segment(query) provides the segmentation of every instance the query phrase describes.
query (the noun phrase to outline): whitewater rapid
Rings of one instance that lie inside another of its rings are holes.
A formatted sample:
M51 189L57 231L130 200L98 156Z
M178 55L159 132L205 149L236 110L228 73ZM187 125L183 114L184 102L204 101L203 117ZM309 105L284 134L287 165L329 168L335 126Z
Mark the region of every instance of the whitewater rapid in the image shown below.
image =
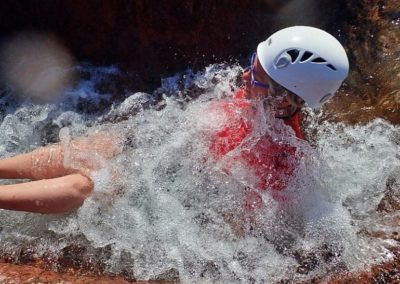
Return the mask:
M5 157L28 151L43 144L60 141L66 145L74 138L103 132L121 137L123 152L109 161L102 161L104 168L91 174L95 184L94 192L76 212L59 216L46 216L1 210L0 253L14 256L17 261L19 249L30 246L37 257L58 253L73 243L92 248L108 248L109 253L98 256L109 272L118 273L128 270L138 279L178 279L183 283L209 282L228 283L271 283L283 280L294 282L325 277L336 272L351 271L391 258L390 246L396 245L396 240L377 238L362 232L378 230L390 233L397 227L381 220L398 218L395 212L377 212L378 205L388 190L387 183L389 178L400 184L400 128L378 118L366 125L349 126L321 121L320 115L308 110L307 127L312 136L312 144L296 139L288 128L267 113L257 116L258 128L251 138L255 141L266 133L290 142L304 155L284 194L288 202L281 202L271 197L269 191L263 194L263 207L250 215L243 208L245 189L250 182L243 178L245 169L238 168L234 176L225 174L220 165L209 159L209 133L224 123L224 118L207 113L207 104L216 99L230 99L236 87L237 78L242 71L241 67L214 64L208 67L202 72L187 71L163 80L162 85L152 94L128 91L125 100L95 115L79 110L80 101L84 100L89 104L97 104L112 97L95 89L96 81L119 72L117 68L102 68L84 67L92 76L66 91L62 100L51 104L18 103L13 100L12 90L3 90L1 99L0 156ZM66 152L65 162L70 166L79 158L92 159L93 153Z

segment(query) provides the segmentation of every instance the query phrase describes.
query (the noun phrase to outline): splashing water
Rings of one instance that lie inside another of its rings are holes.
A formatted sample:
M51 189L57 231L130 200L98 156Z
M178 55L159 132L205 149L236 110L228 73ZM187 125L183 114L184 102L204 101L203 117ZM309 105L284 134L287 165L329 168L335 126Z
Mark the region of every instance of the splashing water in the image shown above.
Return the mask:
M209 135L227 121L223 116L207 112L210 101L216 98L230 99L241 68L237 66L212 65L203 72L195 73L189 71L164 80L161 88L154 92L164 94L164 99L154 102L154 95L135 93L100 117L85 115L76 110L76 95L89 92L84 98L100 96L92 88L88 91L84 86L92 86L91 82L84 82L75 89L68 92L70 98L60 104L34 105L29 103L5 108L0 127L2 133L0 151L2 157L26 151L40 145L49 136L60 131L61 144L68 145L76 136L112 131L114 137L121 139L122 153L108 162L91 153L67 151L65 163L77 168L82 159L100 159L104 168L92 174L95 184L94 192L76 213L60 216L43 216L17 212L1 211L1 252L18 260L20 250L29 246L37 257L60 253L72 243L87 247L86 257L99 258L109 272L120 273L129 270L138 279L178 279L184 283L224 282L228 283L239 282L273 283L282 280L295 282L324 277L331 272L352 271L391 257L389 248L396 241L374 237L364 232L377 230L391 232L397 227L382 219L396 219L396 213L375 211L386 191L388 178L400 180L399 128L378 119L364 126L348 126L326 122L318 124L318 116L311 114L308 123L316 132L313 147L292 137L290 131L279 121L275 121L269 113L256 117L259 126L251 136L256 142L265 132L288 141L304 154L296 173L290 180L285 193L287 200L283 202L272 198L268 192L263 193L263 208L249 214L243 207L246 185L252 182L238 177L251 179L244 168L237 168L234 175L226 175L218 164L209 159ZM91 248L108 248L106 253L93 256ZM137 114L123 121L117 119L133 112Z

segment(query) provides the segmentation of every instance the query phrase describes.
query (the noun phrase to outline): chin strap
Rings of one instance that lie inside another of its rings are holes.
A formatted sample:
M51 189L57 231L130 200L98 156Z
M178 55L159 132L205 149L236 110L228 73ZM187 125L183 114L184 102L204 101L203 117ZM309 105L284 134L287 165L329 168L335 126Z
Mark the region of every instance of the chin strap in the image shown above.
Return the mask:
M291 115L287 116L275 116L275 118L277 118L285 120L289 120L291 119L295 116L300 112L301 108L298 107Z
M284 117L279 117L279 119L282 119L285 124L289 126L294 130L296 137L303 140L305 139L301 128L301 111L300 113L301 108L297 108L295 112L292 115Z

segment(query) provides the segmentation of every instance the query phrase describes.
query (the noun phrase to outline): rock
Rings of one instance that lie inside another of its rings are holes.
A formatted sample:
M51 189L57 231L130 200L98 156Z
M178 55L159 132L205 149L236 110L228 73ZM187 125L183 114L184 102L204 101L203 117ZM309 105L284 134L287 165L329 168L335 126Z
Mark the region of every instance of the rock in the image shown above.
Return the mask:
M400 56L400 17L398 12L400 8L400 2L396 0L381 1L375 0L366 1L347 1L344 6L342 28L343 38L350 60L350 75L341 91L331 101L328 105L324 119L352 124L361 123L366 123L377 117L383 118L394 124L400 124L400 117L399 113L400 105L400 82L399 78L400 70L400 64L398 60Z
M349 284L353 283L362 284L367 284L374 283L378 284L395 283L400 283L400 260L398 252L392 261L389 261L385 263L373 266L371 269L367 269L364 271L353 273L347 273L340 275L334 277L325 282L332 284Z
M400 168L398 168L393 171L392 175L389 176L386 182L386 189L385 193L383 197L378 205L377 211L382 212L394 212L398 210L400 210Z
M16 265L8 263L0 262L0 282L3 283L47 283L89 283L98 284L102 283L104 284L108 283L123 284L133 283L127 281L120 277L92 276L88 276L72 270L67 273L59 273L48 271L38 267L38 262L35 266L25 265Z

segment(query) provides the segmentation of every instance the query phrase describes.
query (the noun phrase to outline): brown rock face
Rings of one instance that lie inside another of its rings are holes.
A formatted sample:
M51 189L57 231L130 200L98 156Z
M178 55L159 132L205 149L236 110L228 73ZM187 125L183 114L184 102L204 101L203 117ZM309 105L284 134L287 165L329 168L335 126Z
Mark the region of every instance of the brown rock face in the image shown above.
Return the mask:
M400 2L395 0L384 1L370 0L371 1L349 1L345 3L342 26L345 35L345 43L350 59L350 75L342 92L332 100L327 109L327 117L336 121L341 121L353 124L358 123L365 123L377 117L385 119L394 124L400 124L400 61Z
M400 179L395 175L400 172L400 168L398 168L394 170L392 175L388 177L387 181L386 182L386 192L384 196L378 206L377 210L380 212L395 212L400 209Z
M382 283L400 283L400 263L399 254L397 253L392 261L379 265L374 266L372 269L353 274L348 274L342 275L335 277L328 281L329 284L350 284L355 283L359 284Z
M108 283L121 284L125 284L132 283L125 280L119 277L101 277L80 275L73 271L66 273L61 274L41 269L37 263L35 266L25 265L15 265L7 263L0 263L0 282L3 283L89 283L97 284L101 283L104 284Z

